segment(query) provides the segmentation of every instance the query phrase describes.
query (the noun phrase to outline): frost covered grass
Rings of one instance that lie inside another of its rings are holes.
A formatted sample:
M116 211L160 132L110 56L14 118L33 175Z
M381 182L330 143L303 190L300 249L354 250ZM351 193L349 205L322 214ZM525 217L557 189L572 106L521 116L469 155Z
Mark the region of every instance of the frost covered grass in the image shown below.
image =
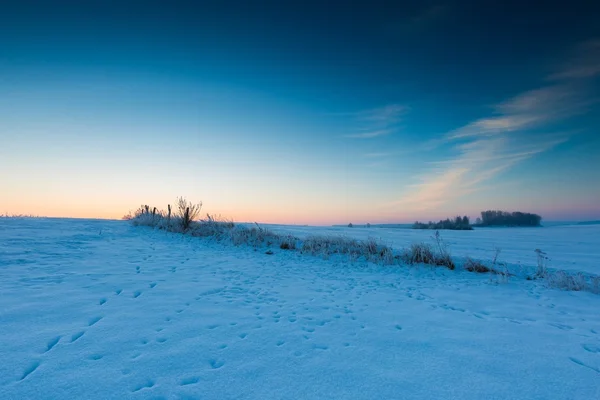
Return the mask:
M454 270L458 269L469 272L490 275L490 283L508 283L509 277L518 275L509 271L507 264L499 261L500 249L496 249L489 266L480 260L469 257L453 258L448 246L438 230L430 239L430 243L424 241L411 243L408 247L397 251L380 240L370 237L359 239L342 235L328 235L310 234L302 239L291 234L272 230L256 224L252 225L236 224L230 220L209 215L202 219L198 218L203 204L190 202L179 197L174 211L169 204L166 211L146 205L142 206L135 212L125 217L136 226L145 226L176 233L228 242L236 246L273 247L328 259L334 256L344 256L351 261L364 261L387 266L426 265ZM536 248L537 265L534 274L524 274L523 279L544 281L551 288L570 291L585 291L600 294L600 277L593 274L586 274L576 271L551 270L548 266L550 259L544 251ZM269 254L273 254L272 250L267 250Z

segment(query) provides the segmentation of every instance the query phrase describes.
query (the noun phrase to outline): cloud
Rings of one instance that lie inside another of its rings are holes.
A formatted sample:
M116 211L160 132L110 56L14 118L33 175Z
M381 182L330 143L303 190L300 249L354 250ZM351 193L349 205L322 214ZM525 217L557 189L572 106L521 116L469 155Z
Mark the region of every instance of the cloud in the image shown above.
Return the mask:
M482 185L508 169L536 155L547 151L565 142L572 136L573 132L539 135L528 140L524 140L518 136L502 136L478 138L463 144L455 145L455 149L458 154L452 159L430 163L431 171L420 178L421 182L409 187L410 194L401 200L390 204L395 207L400 206L415 211L422 211L434 209L446 203L457 200L480 190Z
M576 48L575 56L570 62L563 66L561 70L549 76L548 79L553 80L566 80L592 78L600 75L600 39L595 39L586 42Z
M357 115L358 118L367 121L375 123L381 123L386 125L390 125L399 122L401 117L404 113L408 111L408 107L403 105L397 104L391 104L383 107L359 112Z
M581 79L594 77L600 73L600 41L591 41L581 47L588 52L579 55L564 69L548 77L553 81L560 81L544 87L524 92L494 106L492 115L478 119L447 133L441 138L429 142L434 146L449 145L454 156L444 160L428 163L429 172L419 178L420 182L409 187L409 195L389 205L413 211L430 210L459 199L482 189L484 184L505 171L529 159L564 143L579 132L574 131L562 132L554 132L547 130L553 124L586 112L598 100L587 92L585 82L580 82Z
M368 153L363 156L366 158L382 158L387 157L391 155L391 153L383 152L376 152L374 153Z
M456 139L489 136L544 126L551 122L567 118L586 111L585 107L592 103L583 96L580 89L572 85L563 84L545 87L525 92L495 106L494 111L495 116L488 117L479 119L449 133L447 139Z
M345 137L349 138L366 139L378 137L388 135L390 134L394 131L390 129L383 129L381 130L367 131L367 132L351 134L346 135Z
M363 139L369 139L389 135L398 129L398 123L402 120L402 116L408 111L408 107L398 104L390 104L383 107L359 111L354 113L350 113L344 114L352 117L356 123L361 126L358 132L345 135L346 138Z

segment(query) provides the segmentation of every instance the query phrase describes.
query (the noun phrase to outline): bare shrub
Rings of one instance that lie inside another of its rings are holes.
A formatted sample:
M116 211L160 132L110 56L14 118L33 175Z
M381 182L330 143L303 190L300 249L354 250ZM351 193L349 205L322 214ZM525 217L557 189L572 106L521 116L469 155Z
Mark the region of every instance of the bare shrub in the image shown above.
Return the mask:
M535 276L535 277L539 278L543 278L547 276L548 274L548 270L547 266L549 259L546 253L539 249L534 250L534 251L537 255L537 270Z
M181 226L184 231L187 231L190 227L193 221L194 221L198 218L200 211L202 207L202 202L195 204L186 200L185 198L181 197L178 199L177 208L178 206L177 214L179 218Z
M443 240L438 230L436 232L433 238L437 246L438 254L435 255L435 265L444 266L451 270L455 270L455 265L450 255L447 244Z
M150 208L150 205L143 205L135 211L132 216L131 213L127 216L132 222L136 226L144 226L157 227L162 218L162 213L155 208L157 207Z

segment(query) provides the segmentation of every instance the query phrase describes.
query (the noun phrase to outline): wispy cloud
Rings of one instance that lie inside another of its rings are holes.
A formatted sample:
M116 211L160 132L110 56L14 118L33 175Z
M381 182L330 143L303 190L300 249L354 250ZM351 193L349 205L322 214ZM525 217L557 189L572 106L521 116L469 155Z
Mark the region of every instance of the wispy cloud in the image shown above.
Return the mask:
M420 182L409 187L410 193L401 200L391 204L395 207L401 206L412 211L431 210L480 190L484 184L503 172L528 159L551 149L569 140L577 131L553 132L548 128L553 124L588 111L590 105L597 100L589 95L577 81L583 78L589 78L598 74L589 54L584 59L576 60L570 64L570 68L548 77L554 81L560 78L561 82L537 89L524 92L494 106L492 115L478 119L448 133L435 143L449 145L454 157L428 164L429 172L420 178ZM600 41L585 45L595 47L600 48Z
M586 106L590 104L589 99L583 97L580 90L574 86L566 84L545 87L525 92L495 106L493 116L479 119L449 133L446 139L456 139L489 136L544 126L551 122L563 119L584 112Z
M385 152L375 152L373 153L368 153L363 156L366 158L382 158L387 157L391 155L391 153Z
M398 129L398 123L402 120L402 116L408 111L408 107L398 104L390 104L383 107L359 111L358 112L345 114L352 117L354 121L359 127L356 132L345 135L346 138L363 139L367 139L374 138L391 134Z
M596 77L600 75L600 39L594 39L584 43L577 48L575 57L559 71L549 76L550 80L580 79Z
M391 129L382 129L380 130L368 131L366 132L351 134L345 136L345 137L350 138L366 139L378 137L388 135L392 133L394 131Z

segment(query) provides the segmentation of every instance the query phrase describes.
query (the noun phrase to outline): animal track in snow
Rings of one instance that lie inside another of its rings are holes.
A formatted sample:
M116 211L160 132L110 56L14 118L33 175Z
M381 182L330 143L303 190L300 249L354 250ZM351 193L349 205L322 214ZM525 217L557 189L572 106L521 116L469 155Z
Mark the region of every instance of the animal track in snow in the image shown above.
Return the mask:
M137 392L144 389L153 387L155 383L151 380L146 380L146 381L141 383L141 384L136 385L132 390L132 392Z
M19 381L23 381L25 379L32 373L40 366L40 362L38 361L34 361L25 369Z
M562 324L554 323L549 323L550 326L553 326L559 329L564 330L571 330L574 328L571 326Z
M185 386L195 384L199 382L200 380L200 378L196 376L192 376L192 377L183 378L180 382L180 386Z
M58 343L61 338L61 336L58 336L53 338L47 343L47 347L45 351L43 352L47 352L53 349Z
M104 355L96 353L94 354L92 354L87 357L89 361L90 360L96 361L101 359L105 356Z
M134 298L135 298L139 297L142 293L142 292L138 290L134 292L133 297Z
M85 331L79 331L71 336L71 343L75 342L76 341L84 335Z
M106 300L103 296L103 299L102 297L98 303L99 304L102 306L103 305L106 303Z
M157 284L156 282L153 282L149 284L149 286L151 289L155 287Z
M215 359L211 359L210 358L209 363L213 369L217 369L221 368L224 364L224 362Z
M120 295L122 293L122 289L117 289L116 291L115 289L115 294L118 295Z
M600 373L600 368L595 368L597 367L590 366L581 361L580 360L573 357L569 357L570 360L575 363L579 365L590 369L598 373Z
M97 316L92 318L88 321L88 326L92 326L99 322L102 318L101 316Z
M587 351L593 353L600 353L600 346L589 344L583 344L582 347Z

